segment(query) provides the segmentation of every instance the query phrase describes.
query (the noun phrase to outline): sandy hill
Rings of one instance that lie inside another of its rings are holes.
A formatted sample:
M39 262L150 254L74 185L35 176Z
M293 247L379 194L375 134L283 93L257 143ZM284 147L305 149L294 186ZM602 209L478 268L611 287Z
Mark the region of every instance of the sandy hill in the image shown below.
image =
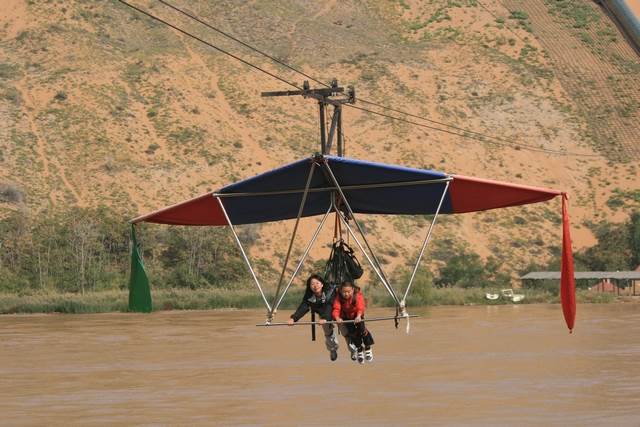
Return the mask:
M534 0L330 1L171 1L203 20L321 80L355 85L358 96L433 120L503 139L483 142L347 109L344 115L347 156L564 190L570 192L574 240L577 248L594 243L586 221L624 220L628 210L640 204L638 165L640 158L640 60L596 3ZM131 216L174 203L318 151L317 103L300 98L260 98L260 91L291 89L283 84L130 9L117 1L3 0L0 17L0 179L3 212L22 208L34 214L46 206L107 204ZM446 218L439 225L439 240L449 245L467 245L483 256L495 255L513 272L531 260L544 261L560 243L560 202ZM402 263L419 248L426 223L424 218L386 217L363 218L390 269ZM305 79L153 0L131 0L136 5L287 80L300 84ZM272 260L285 252L287 239L281 237L293 224L262 225L254 254ZM312 252L315 258L326 257L326 248L322 244ZM306 220L302 235L309 236L315 220ZM539 150L565 151L566 155L549 154ZM320 240L330 241L330 230Z

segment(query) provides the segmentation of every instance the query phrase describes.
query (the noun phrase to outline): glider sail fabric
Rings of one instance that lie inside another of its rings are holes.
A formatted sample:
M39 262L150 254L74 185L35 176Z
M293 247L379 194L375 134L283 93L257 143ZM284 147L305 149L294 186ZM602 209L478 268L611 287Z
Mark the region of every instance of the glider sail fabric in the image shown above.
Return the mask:
M546 201L558 196L563 195L563 251L561 288L563 312L569 329L573 328L575 316L575 288L566 195L560 191L450 174L441 172L331 156L315 155L224 187L217 192L212 192L134 219L132 223L143 222L197 226L221 226L269 222L324 214L334 206L342 210L334 177L354 213L405 215L424 215L435 214L445 189L449 186L442 201L441 214L456 214L502 208ZM301 203L306 193L306 199L302 210Z
M296 218L312 162L317 164L312 177L302 217L324 214L330 206L332 195L337 190L328 174L325 164L331 169L343 191L354 213L389 214L413 214L434 213L445 183L440 181L449 177L444 173L329 156L301 160L283 167L225 187L218 192L233 224L244 224Z
M453 214L480 211L545 201L560 195L560 191L448 174L440 172L330 156L319 156L300 160L282 167L227 186L216 192L209 193L134 219L133 223L142 222L181 225L228 225L220 203L224 206L232 224L249 224L291 219L297 217L311 165L316 162L302 216L321 215L329 209L336 188L328 175L326 167L330 168L355 213L424 215L435 213L447 181L451 181L450 188L446 195L440 213Z
M468 177L460 175L455 175L450 190L453 209L453 213L461 213L481 211L540 202L549 200L563 193L559 191L548 189L513 184L489 180Z
M135 225L132 223L131 228L132 254L131 257L131 273L129 285L129 310L136 312L152 312L152 303L148 278L144 266L137 242L136 236Z
M136 218L131 221L132 223L145 222L174 225L209 226L215 226L228 225L218 199L209 193L197 197L159 210Z

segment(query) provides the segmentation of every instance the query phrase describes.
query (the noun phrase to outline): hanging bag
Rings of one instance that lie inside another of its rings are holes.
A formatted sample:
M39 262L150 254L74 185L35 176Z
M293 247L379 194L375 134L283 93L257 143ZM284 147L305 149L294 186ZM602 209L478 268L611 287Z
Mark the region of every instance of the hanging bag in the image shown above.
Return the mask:
M347 270L350 276L353 280L358 279L363 275L363 270L358 260L355 256L353 249L349 246L343 241L341 241L340 245L344 258L344 262Z
M363 270L359 262L355 256L353 249L346 244L341 238L332 245L331 252L325 268L325 280L329 283L333 283L338 285L346 281L353 281L360 278L363 274Z

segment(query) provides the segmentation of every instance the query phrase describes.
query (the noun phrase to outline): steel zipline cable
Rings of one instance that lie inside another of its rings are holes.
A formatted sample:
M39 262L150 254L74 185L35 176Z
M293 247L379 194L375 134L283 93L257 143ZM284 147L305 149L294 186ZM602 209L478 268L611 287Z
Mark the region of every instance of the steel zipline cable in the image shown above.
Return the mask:
M542 153L561 155L567 155L586 156L583 154L574 154L562 151L546 149L525 144L515 143L516 142L503 143L495 141L487 140L485 135L479 133L478 136L461 134L447 129L443 129L398 117L352 105L346 105L349 107L372 114L421 127L446 133L466 138L477 140L481 142L509 147L516 149L525 149L531 151L544 152ZM465 130L461 129L463 132L469 132Z
M432 123L439 125L448 127L465 133L474 134L480 137L492 139L497 141L502 142L506 145L522 145L514 141L506 140L502 138L488 135L478 132L448 124L417 115L403 111L387 106L377 103L359 98L358 101L367 104L411 117L423 120ZM436 128L432 128L436 130L440 130L442 129Z
M477 0L477 3L488 13L489 13L497 22L500 18L496 15L487 7L481 2ZM505 25L505 28L524 43L528 44L527 40L524 39L509 27L510 26ZM507 8L501 1L500 5L506 9L509 13L513 12Z
M162 4L185 16L226 37L246 47L255 52L260 54L292 71L298 73L319 84L330 87L328 84L318 80L311 76L272 56L248 44L202 20L196 16L167 2L164 0L157 0Z
M276 79L293 87L299 90L303 90L301 87L278 76L251 63L204 40L195 35L188 32L156 16L129 3L123 0L116 0L119 2L138 12L143 14L150 18L168 26L173 29L206 45L241 62Z
M364 99L358 98L358 101L387 110L456 130L463 133L419 123L413 121L349 104L345 104L345 106L375 115L407 123L420 127L486 143L517 149L521 149L557 155L565 155L585 157L597 157L597 155L566 152L557 150L552 150L520 143L513 141L444 123L403 111ZM116 0L119 2L138 12L206 45L280 81L297 89L302 90L300 86L295 84L225 50L142 9L123 0ZM248 44L202 20L196 16L163 0L157 0L162 4L185 16L273 61L290 70L326 87L331 86Z
M330 87L329 85L303 72L272 56L225 32L194 15L184 10L179 8L164 0L157 0L162 4L179 13L230 39L271 60L317 83L326 87ZM478 132L458 127L409 113L390 107L384 106L374 102L359 98L358 101L364 103L405 115L443 126L448 127L471 134L475 134L490 139L495 139L508 144L518 145L518 143L505 140ZM464 135L453 133L452 134L465 137ZM430 128L436 130L441 130L438 128ZM369 112L375 114L375 112Z

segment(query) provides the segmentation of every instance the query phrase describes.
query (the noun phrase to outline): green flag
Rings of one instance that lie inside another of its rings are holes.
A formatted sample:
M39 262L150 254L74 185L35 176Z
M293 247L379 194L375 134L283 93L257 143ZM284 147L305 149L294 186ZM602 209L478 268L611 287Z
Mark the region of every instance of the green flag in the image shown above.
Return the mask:
M135 225L132 223L131 230L132 251L131 260L131 268L129 286L129 310L136 312L152 312L152 303L148 278L144 266L136 238Z

